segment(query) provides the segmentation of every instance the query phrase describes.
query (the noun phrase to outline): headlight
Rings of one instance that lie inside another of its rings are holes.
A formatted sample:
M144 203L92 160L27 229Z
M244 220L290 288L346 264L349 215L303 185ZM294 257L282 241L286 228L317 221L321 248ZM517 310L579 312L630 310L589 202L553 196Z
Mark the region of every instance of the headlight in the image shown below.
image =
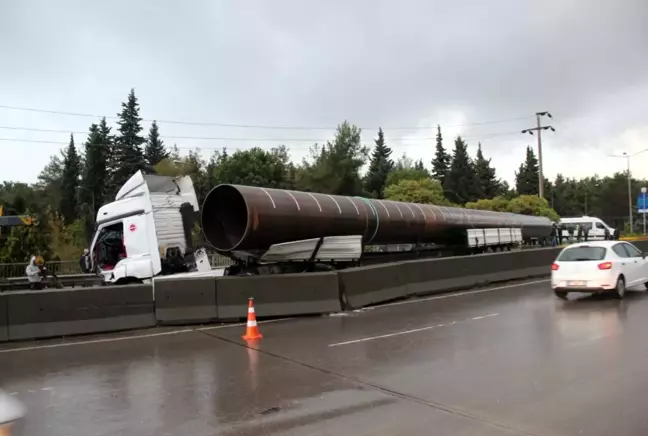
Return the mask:
M12 435L12 431L13 423L7 423L5 424L0 424L0 436L10 436Z

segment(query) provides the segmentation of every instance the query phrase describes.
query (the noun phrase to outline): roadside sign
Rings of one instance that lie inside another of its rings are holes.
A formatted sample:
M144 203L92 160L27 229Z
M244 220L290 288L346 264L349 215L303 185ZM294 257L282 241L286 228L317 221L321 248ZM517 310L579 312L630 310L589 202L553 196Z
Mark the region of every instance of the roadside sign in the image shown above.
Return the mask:
M638 195L637 200L637 205L638 213L647 213L648 211L648 196L646 190L646 188L642 188L642 192Z

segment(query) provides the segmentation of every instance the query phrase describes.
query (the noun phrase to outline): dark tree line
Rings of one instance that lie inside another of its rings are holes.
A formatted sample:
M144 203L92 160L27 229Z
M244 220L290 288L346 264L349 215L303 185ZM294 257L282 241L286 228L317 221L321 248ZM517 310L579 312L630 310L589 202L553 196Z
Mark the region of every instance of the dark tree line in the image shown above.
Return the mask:
M136 171L172 176L191 175L200 203L211 188L220 183L231 183L336 194L471 207L545 215L551 217L589 214L600 217L616 225L627 219L627 178L621 173L606 178L592 177L580 180L566 178L560 175L553 181L545 181L545 199L538 199L538 162L532 148L527 147L526 156L516 173L514 190L498 178L495 170L478 143L474 158L468 151L468 144L460 137L454 138L449 148L444 142L441 127L437 125L434 159L427 164L421 160L414 160L405 155L395 158L383 130L379 128L371 148L362 144L360 128L346 121L339 125L333 138L325 143L313 145L307 158L300 162L292 162L284 145L268 149L256 147L229 152L227 148L215 151L207 162L198 149L182 157L176 145L169 146L163 142L158 124L153 121L146 135L143 128L139 102L132 89L121 108L114 126L110 126L104 118L90 125L85 143L77 145L73 136L65 150L52 157L40 174L38 183L32 185L5 181L0 187L0 205L5 205L5 213L30 213L38 216L40 223L38 230L16 228L0 235L0 262L23 262L30 254L39 253L48 258L73 259L88 244L93 232L96 213L103 204L114 200L118 190ZM646 182L634 180L633 196Z

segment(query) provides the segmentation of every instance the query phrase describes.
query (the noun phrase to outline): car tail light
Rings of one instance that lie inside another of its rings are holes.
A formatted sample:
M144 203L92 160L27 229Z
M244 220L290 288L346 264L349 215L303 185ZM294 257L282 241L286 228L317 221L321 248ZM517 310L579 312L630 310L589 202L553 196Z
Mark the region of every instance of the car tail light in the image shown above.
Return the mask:
M553 263L551 268L553 272L554 271L555 271L559 269L559 265L557 263Z
M610 262L605 262L598 264L598 269L601 270L610 270L612 267L612 263Z

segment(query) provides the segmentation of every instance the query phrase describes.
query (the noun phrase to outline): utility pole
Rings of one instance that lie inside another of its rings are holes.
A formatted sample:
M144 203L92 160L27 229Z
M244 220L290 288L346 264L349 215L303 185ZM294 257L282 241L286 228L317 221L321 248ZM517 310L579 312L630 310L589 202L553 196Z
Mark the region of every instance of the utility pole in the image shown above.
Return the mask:
M541 124L541 117L546 116L552 119L552 116L549 112L545 111L543 112L537 112L536 115L537 123L536 127L523 130L521 133L528 133L532 135L534 131L537 131L538 155L538 168L539 190L539 197L542 198L544 197L544 181L543 168L542 149L541 130L550 130L555 132L555 128L551 125L543 126Z

